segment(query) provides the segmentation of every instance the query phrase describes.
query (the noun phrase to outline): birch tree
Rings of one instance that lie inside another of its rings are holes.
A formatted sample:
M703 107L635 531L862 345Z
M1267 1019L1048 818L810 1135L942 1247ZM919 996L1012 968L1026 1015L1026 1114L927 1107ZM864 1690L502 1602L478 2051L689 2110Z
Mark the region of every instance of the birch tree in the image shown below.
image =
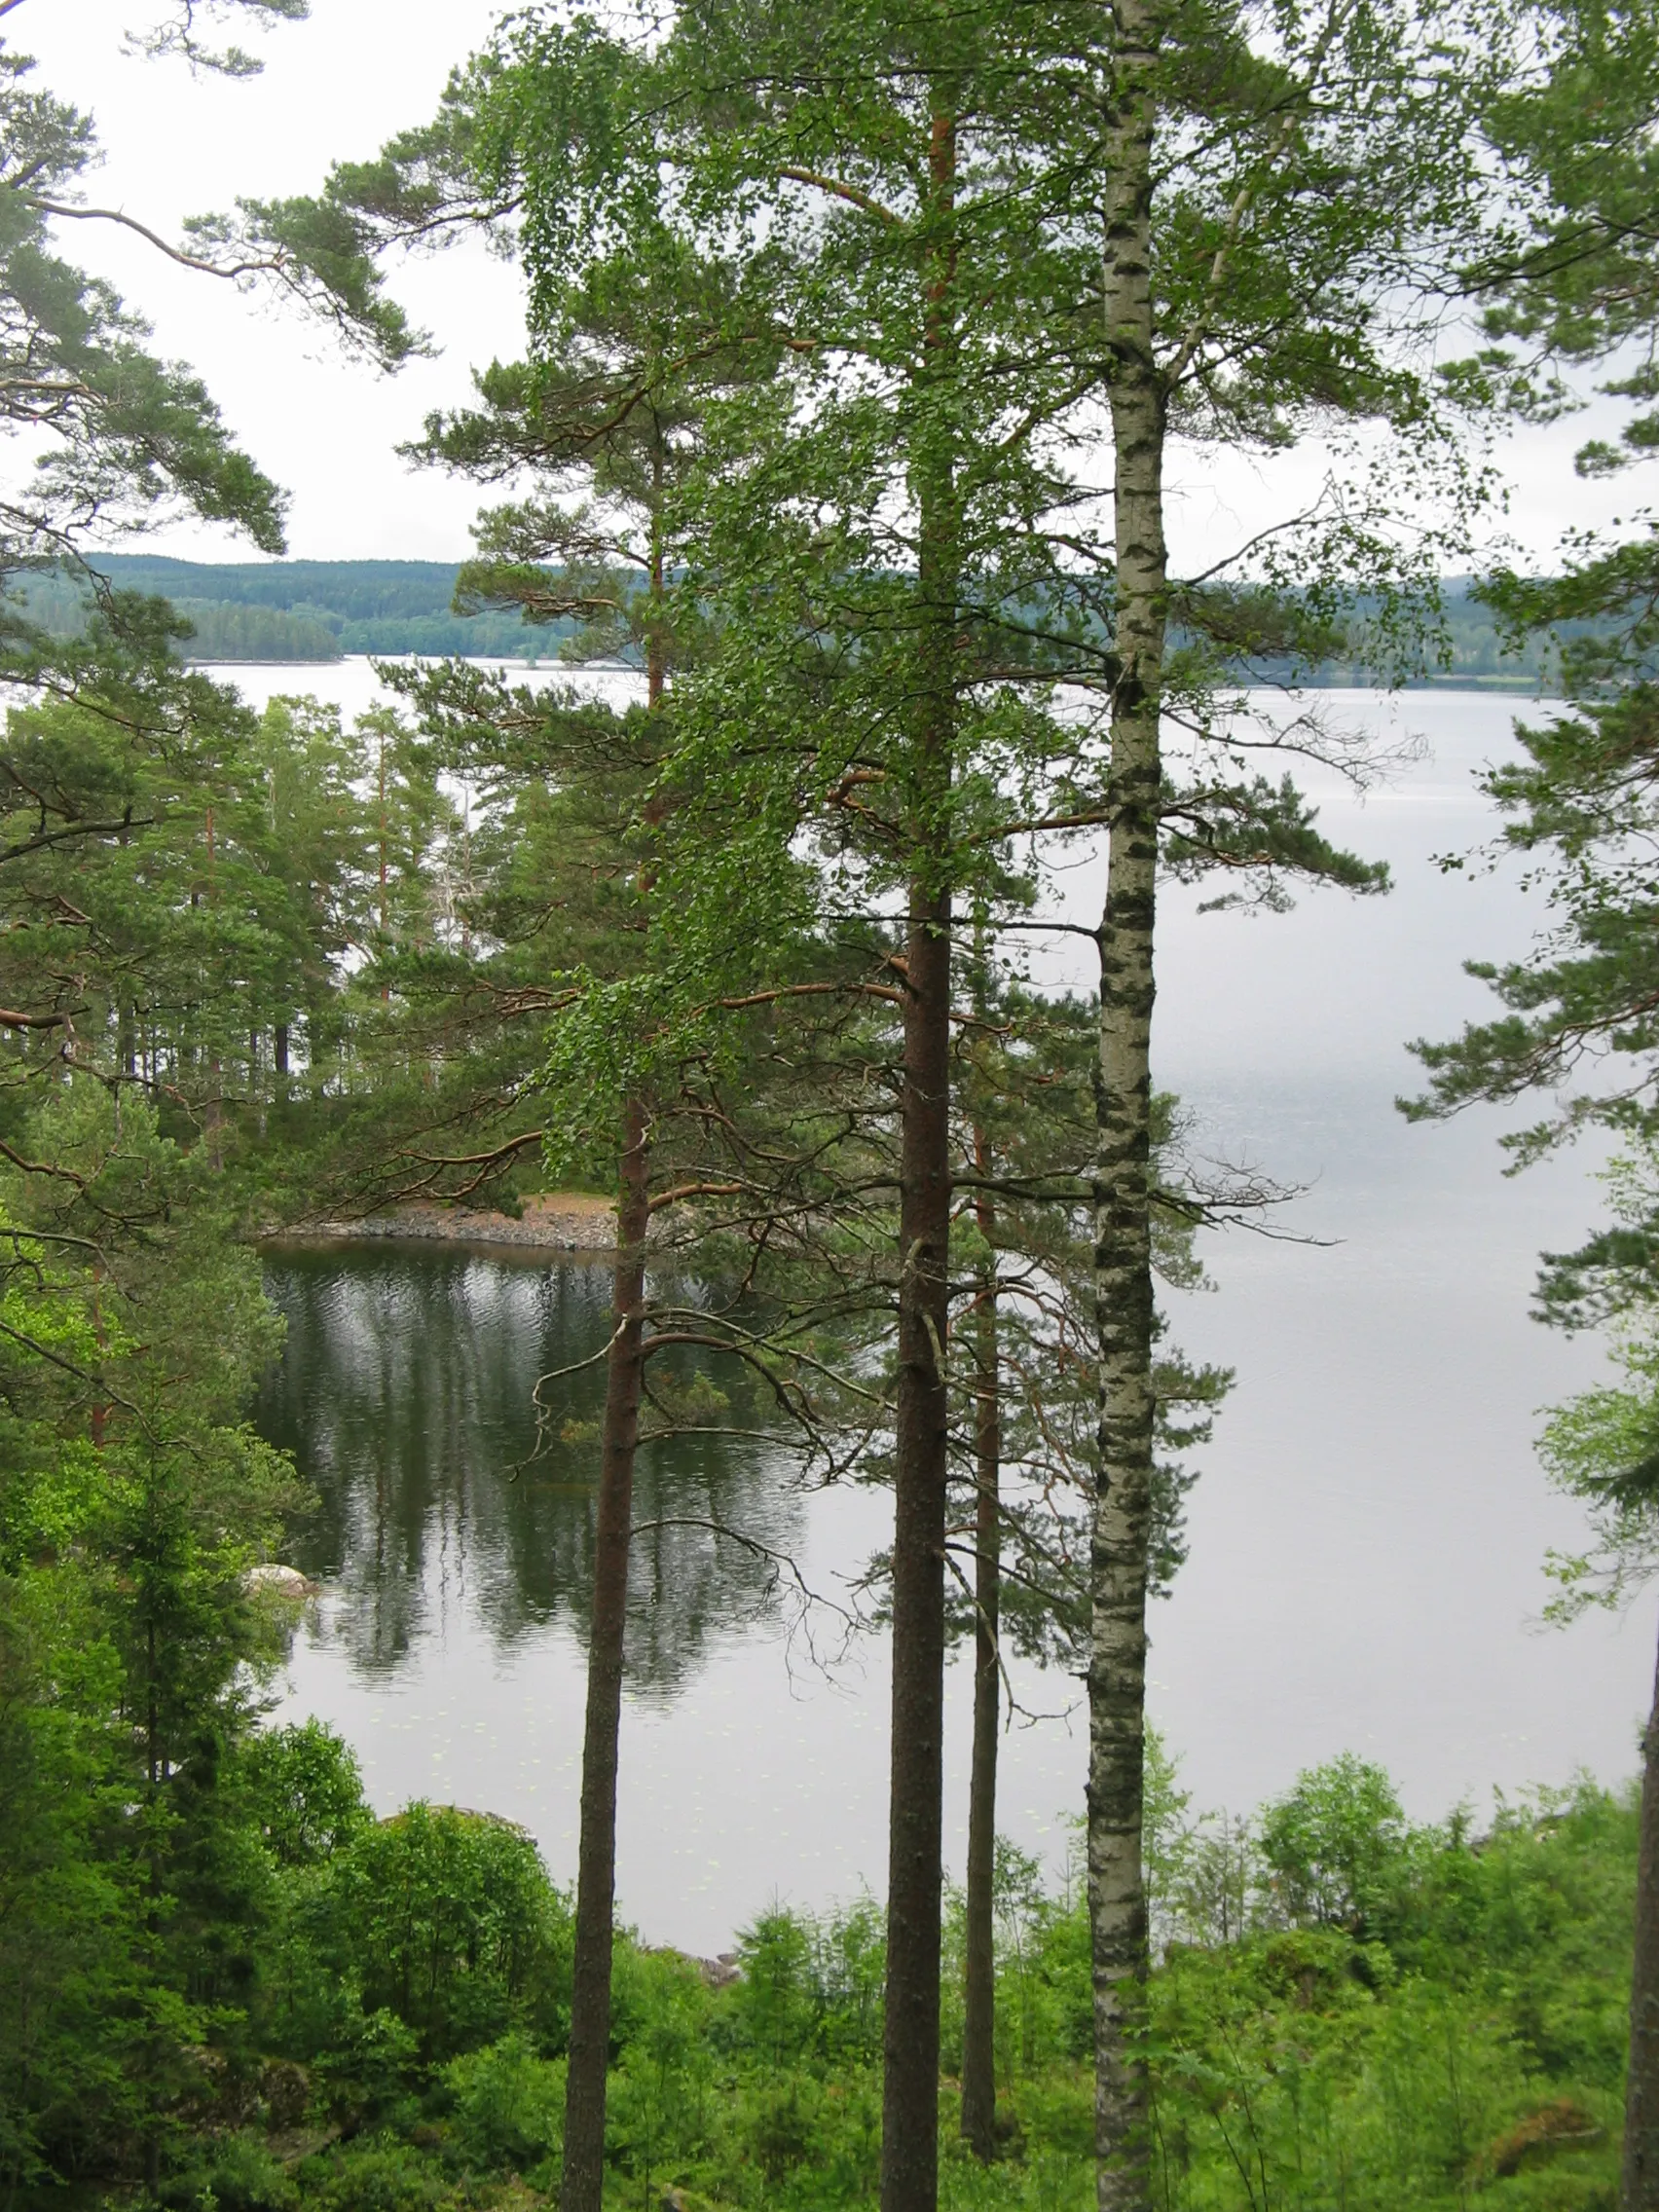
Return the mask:
M996 2156L994 1888L1000 1687L1009 1652L1082 1675L1089 1659L1089 1513L1097 1480L1098 1357L1091 1300L1094 1112L1090 1075L1099 1026L1092 1001L992 986L981 959L971 963L974 1006L988 1018L959 1046L959 1212L976 1232L954 1272L973 1283L965 1300L974 1358L966 1385L973 1402L958 1450L972 1476L973 1534L953 1527L950 1550L972 1565L972 1603L956 1605L953 1627L975 1639L975 1692L967 1859L961 2133L982 2159ZM1176 1456L1207 1440L1231 1373L1193 1367L1167 1343L1161 1318L1152 1382L1156 1410L1147 1549L1149 1596L1166 1595L1185 1554L1185 1496L1195 1477ZM1279 1195L1235 1177L1203 1192L1184 1167L1175 1101L1154 1097L1150 1162L1152 1265L1161 1283L1193 1289L1204 1279L1193 1246L1199 1227L1254 1212Z
M1253 864L1269 857L1257 827L1226 849L1244 814L1212 768L1229 745L1199 748L1194 775L1165 749L1168 719L1195 711L1210 739L1225 732L1189 651L1193 634L1247 660L1282 625L1336 611L1367 577L1390 591L1434 543L1352 489L1329 514L1269 539L1274 548L1186 584L1170 571L1166 511L1166 461L1175 439L1227 439L1270 448L1311 428L1369 422L1420 456L1445 455L1454 542L1458 496L1472 490L1445 437L1429 365L1435 286L1479 216L1472 90L1495 50L1477 51L1474 23L1442 13L1335 4L1307 10L1215 9L1198 19L1158 0L1118 0L1103 22L1080 23L1074 96L1095 134L1101 330L1099 384L1110 419L1112 656L1107 706L1107 882L1100 941L1096 1285L1101 1375L1100 1470L1093 1545L1088 1863L1094 1956L1097 2140L1102 2212L1149 2202L1149 2152L1137 2019L1148 1946L1142 1838L1148 1522L1155 1411L1149 1175L1157 893L1165 866ZM1380 888L1382 872L1296 848L1292 833L1280 848L1291 868L1364 890Z

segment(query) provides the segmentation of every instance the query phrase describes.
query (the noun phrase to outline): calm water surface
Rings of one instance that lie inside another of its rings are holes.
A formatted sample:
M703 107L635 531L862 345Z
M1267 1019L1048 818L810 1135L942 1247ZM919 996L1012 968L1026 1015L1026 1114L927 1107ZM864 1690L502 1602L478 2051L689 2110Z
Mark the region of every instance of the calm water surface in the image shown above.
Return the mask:
M1547 917L1508 870L1443 873L1434 856L1473 846L1492 827L1471 773L1509 749L1513 700L1434 692L1387 704L1335 693L1330 711L1423 737L1429 754L1363 803L1326 777L1323 826L1396 871L1387 900L1310 895L1289 916L1199 915L1197 896L1170 894L1160 978L1158 1073L1197 1113L1196 1146L1306 1187L1285 1224L1307 1242L1234 1234L1208 1240L1213 1291L1173 1301L1179 1341L1239 1373L1191 1508L1192 1559L1154 1623L1153 1706L1200 1802L1247 1808L1311 1762L1351 1747L1387 1763L1418 1815L1587 1767L1607 1780L1628 1772L1652 1673L1653 1609L1541 1633L1542 1552L1580 1540L1578 1510L1547 1493L1531 1451L1538 1410L1603 1372L1596 1346L1560 1341L1526 1317L1537 1251L1574 1241L1596 1213L1595 1156L1583 1151L1506 1182L1493 1114L1413 1129L1390 1101L1418 1085L1403 1040L1450 1035L1492 1003L1459 962L1518 953ZM579 1446L598 1392L594 1374L565 1385L573 1443L515 1475L532 1443L531 1384L604 1341L605 1273L576 1263L379 1246L281 1256L270 1280L289 1318L288 1355L260 1411L269 1432L294 1448L324 1501L301 1561L328 1586L292 1657L285 1711L322 1713L356 1744L378 1805L419 1793L505 1812L533 1828L561 1878L573 1872L592 1496ZM621 1776L619 1888L623 1909L653 1938L713 1950L775 1894L811 1905L883 1878L887 1677L879 1641L841 1653L830 1613L803 1622L763 1563L705 1526L740 1527L793 1559L811 1587L832 1597L884 1535L880 1498L856 1492L796 1498L778 1467L682 1444L646 1455L639 1518L704 1525L656 1529L640 1542ZM1070 1682L1022 1680L1033 1719L1006 1739L1004 1826L1057 1862L1082 1794L1083 1740ZM365 663L227 674L253 694L309 689L356 709L373 691ZM970 1684L959 1662L951 1685L949 1856L959 1870L964 1847ZM1098 857L1083 850L1064 878L1064 905L1092 921L1100 896Z

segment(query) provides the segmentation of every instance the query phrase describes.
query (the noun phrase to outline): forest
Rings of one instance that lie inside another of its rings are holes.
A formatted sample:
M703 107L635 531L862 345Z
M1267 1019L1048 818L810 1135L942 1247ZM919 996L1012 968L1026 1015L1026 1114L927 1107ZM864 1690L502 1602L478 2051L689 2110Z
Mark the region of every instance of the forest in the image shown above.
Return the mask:
M571 626L567 622L528 632L518 610L458 614L452 606L460 565L414 561L204 563L114 551L100 555L100 571L114 587L167 600L192 625L174 647L180 658L203 663L248 661L324 661L346 654L493 655L534 660L556 646ZM85 596L73 572L48 571L24 580L24 604L40 627L64 638L80 634L86 623ZM1496 667L1497 638L1491 624L1481 624L1471 653Z
M191 620L192 636L179 641L180 657L204 664L243 661L321 661L347 654L496 656L535 661L558 648L574 628L572 617L527 629L518 611L456 613L453 605L460 566L423 562L328 562L198 563L128 553L104 552L99 572L129 591L165 598ZM1539 638L1506 636L1493 611L1470 593L1466 579L1453 579L1442 589L1443 650L1405 680L1408 684L1487 685L1531 693L1553 680ZM25 579L24 601L37 624L58 636L78 635L85 622L84 596L72 574L47 571ZM1331 659L1297 673L1321 685L1363 682L1369 673L1362 665Z
M283 199L206 179L222 205L170 238L101 196L94 119L17 47L27 0L0 5L0 419L12 434L0 555L0 2206L190 2212L1017 2207L1132 2212L1659 2212L1659 1702L1627 1774L1413 1815L1384 1759L1341 1750L1239 1816L1199 1803L1149 1714L1149 1612L1188 1569L1195 1483L1240 1379L1179 1342L1217 1235L1296 1236L1296 1192L1265 1166L1206 1158L1154 1051L1176 898L1274 917L1304 896L1381 902L1390 867L1324 825L1315 780L1371 793L1399 765L1386 734L1325 696L1502 681L1534 695L1477 785L1483 839L1441 872L1518 865L1548 909L1524 957L1468 960L1487 1017L1415 1042L1414 1123L1496 1105L1518 1174L1589 1135L1608 1148L1577 1248L1539 1255L1535 1317L1605 1347L1604 1380L1548 1412L1536 1453L1581 1536L1541 1561L1553 1621L1633 1604L1659 1564L1658 539L1643 509L1531 560L1498 531L1505 440L1595 407L1576 481L1641 474L1659 443L1659 16L1614 0L1113 0L1109 7L689 0L660 16L539 1L504 17L421 117ZM402 1431L460 1434L501 1484L520 1589L551 1589L581 1632L582 1670L543 1687L580 1712L568 1884L518 1821L424 1790L376 1804L362 1742L277 1700L320 1594L295 1560ZM728 1619L789 1607L803 1667L842 1640L883 1652L886 1865L822 1909L760 1895L717 1958L645 1940L617 1892L643 1700ZM484 498L464 561L286 561L289 496L78 245L100 224L358 369L393 377L433 350L399 290L418 255L482 239L523 284L522 353L485 363L401 458ZM485 1432L420 1351L372 1415L274 1415L307 1311L273 1295L282 1254L415 1218L439 1236L569 1215L581 1327L522 1376L487 1330L512 1419ZM151 0L123 66L237 81L306 29L307 0ZM1047 1861L1010 1838L1005 1765L1036 1679L1075 1694L1088 1778ZM1318 453L1318 489L1185 571L1170 522L1183 472ZM258 699L203 662L377 655L375 703L348 713L302 681ZM800 1516L827 1496L878 1514L881 1539L833 1592L799 1564ZM964 1685L971 1743L962 1879L947 1864L949 1700ZM181 522L236 535L246 561L192 562L142 545ZM1087 986L1052 981L1052 948L1088 954Z

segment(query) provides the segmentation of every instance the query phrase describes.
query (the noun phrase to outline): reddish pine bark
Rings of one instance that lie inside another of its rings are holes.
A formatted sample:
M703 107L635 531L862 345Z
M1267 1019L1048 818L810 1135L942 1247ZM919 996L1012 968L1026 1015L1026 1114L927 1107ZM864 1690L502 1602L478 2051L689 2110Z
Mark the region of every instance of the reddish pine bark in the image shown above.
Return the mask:
M1643 1782L1641 1812L1630 2034L1621 2185L1621 2212L1659 2212L1659 1671L1656 1667L1654 1699L1643 1740Z
M560 2212L603 2212L607 2082L610 2018L617 1768L633 1486L644 1367L645 1249L648 1216L648 1145L645 1110L636 1099L627 1108L612 1301L613 1336L608 1349L584 1735L571 2008Z

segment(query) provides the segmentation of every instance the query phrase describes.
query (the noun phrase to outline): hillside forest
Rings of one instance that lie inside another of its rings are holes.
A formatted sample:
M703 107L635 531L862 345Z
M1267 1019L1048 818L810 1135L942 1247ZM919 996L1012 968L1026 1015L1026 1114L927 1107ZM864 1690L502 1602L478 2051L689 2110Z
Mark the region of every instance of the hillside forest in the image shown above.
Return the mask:
M1483 782L1487 842L1548 889L1550 926L1526 958L1478 967L1491 1017L1419 1043L1418 1121L1523 1099L1536 1118L1503 1139L1516 1170L1595 1130L1615 1154L1577 1250L1540 1258L1540 1320L1601 1335L1610 1379L1551 1412L1538 1450L1584 1535L1547 1563L1555 1618L1632 1601L1659 1557L1659 1049L1656 538L1644 515L1523 563L1493 534L1505 436L1597 402L1581 476L1640 475L1659 442L1659 18L1605 0L1123 0L1106 7L687 0L661 18L533 0L387 145L350 146L305 197L220 199L174 240L100 201L94 123L18 49L25 0L0 0L0 417L11 433L0 559L0 2205L214 2212L768 2207L1143 2212L1654 2212L1659 2206L1659 1735L1631 1750L1633 1777L1410 1819L1383 1765L1350 1751L1307 1770L1243 1821L1198 1805L1147 1715L1148 1615L1187 1558L1187 1505L1234 1376L1186 1354L1171 1317L1213 1232L1294 1234L1294 1204L1267 1173L1197 1160L1181 1103L1153 1081L1162 893L1173 883L1272 917L1305 890L1381 898L1388 868L1328 836L1301 784L1311 765L1370 789L1387 749L1319 707L1322 685L1505 682L1542 692ZM576 1500L585 1658L575 1881L556 1884L527 1832L482 1806L370 1807L355 1748L316 1719L272 1720L276 1683L313 1593L287 1560L320 1498L252 1416L283 1346L260 1254L285 1233L409 1208L515 1216L555 1197L604 1223L605 1331L590 1356L534 1385L528 1461ZM793 1567L767 1530L676 1493L651 1448L689 1441L761 1493L876 1496L885 1536L849 1593L798 1601L889 1655L888 1863L831 1910L756 1906L721 1960L645 1945L618 1915L615 1866L634 1631L674 1596L642 1581L640 1538L682 1521L780 1585ZM483 499L463 562L286 560L286 495L75 243L100 222L388 377L434 344L398 298L408 254L482 235L523 278L523 352L488 362L404 457ZM1088 1763L1063 1871L1015 1849L997 1819L1017 1663L1075 1685ZM1272 461L1309 444L1330 461L1322 491L1189 575L1170 553L1169 483L1224 452ZM151 1L126 65L249 76L266 39L305 39L306 0ZM206 662L381 655L379 702L350 721L297 682L257 711ZM965 1878L944 1873L946 1691L961 1649L974 1707ZM204 564L143 549L182 522L238 535L246 560ZM1035 950L1061 934L1088 948L1090 988L1043 988ZM1055 881L1087 867L1095 918L1064 919Z
M203 664L326 661L350 654L491 657L537 662L556 656L576 626L569 615L528 629L519 611L455 610L460 566L429 562L325 562L197 563L130 553L102 552L99 571L121 589L166 599L192 627L173 646L179 658ZM1536 633L1518 637L1500 631L1495 613L1456 579L1442 591L1440 649L1403 679L1406 685L1480 686L1531 693L1555 684L1546 644ZM50 571L24 580L22 602L39 627L57 637L79 636L87 621L84 596L72 577ZM1363 664L1331 658L1297 673L1322 687L1368 681Z

